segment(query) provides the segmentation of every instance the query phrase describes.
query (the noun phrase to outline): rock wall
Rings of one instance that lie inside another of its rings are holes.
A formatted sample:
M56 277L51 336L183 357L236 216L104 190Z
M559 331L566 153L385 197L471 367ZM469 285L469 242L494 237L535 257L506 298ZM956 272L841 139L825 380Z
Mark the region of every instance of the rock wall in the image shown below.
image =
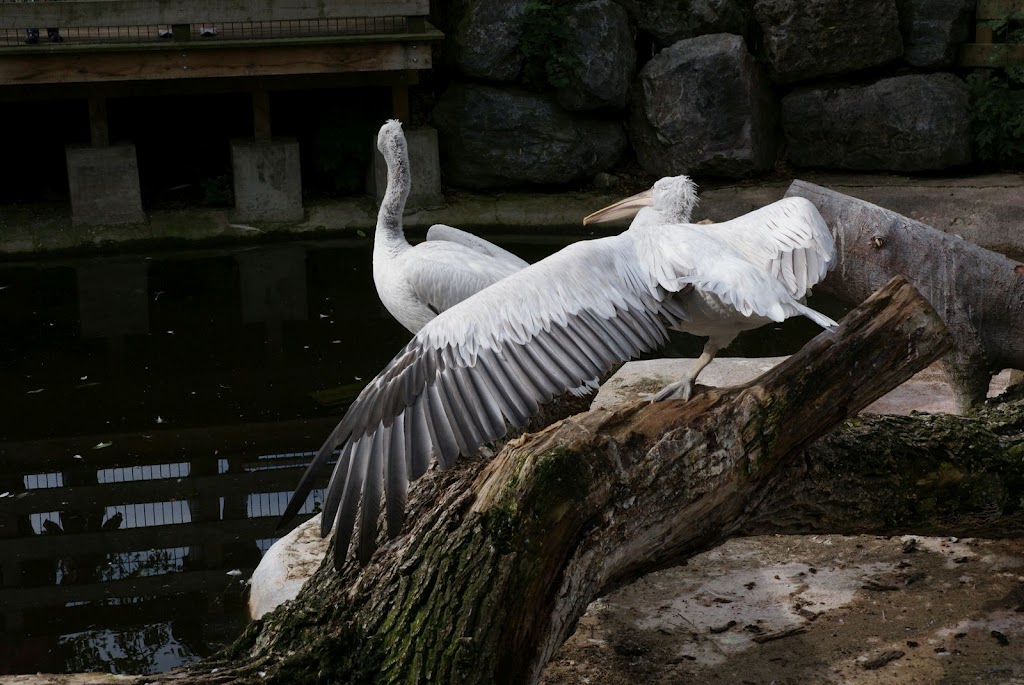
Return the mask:
M429 117L439 133L443 174L448 185L470 188L506 188L586 183L633 156L650 176L685 173L726 178L755 177L769 172L781 161L793 167L905 173L951 169L971 162L970 104L965 85L954 67L958 46L969 38L971 0L518 0L457 0L446 9L441 27L448 37L440 49L445 87Z

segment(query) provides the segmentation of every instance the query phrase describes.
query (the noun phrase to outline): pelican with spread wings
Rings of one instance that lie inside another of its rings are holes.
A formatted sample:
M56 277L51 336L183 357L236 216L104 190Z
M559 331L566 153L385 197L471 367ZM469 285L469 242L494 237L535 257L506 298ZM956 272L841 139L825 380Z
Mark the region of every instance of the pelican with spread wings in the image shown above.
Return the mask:
M664 345L670 328L710 337L697 369L661 393L661 397L689 397L705 356L712 355L741 331L800 314L828 329L836 322L800 302L810 288L824 277L836 254L831 234L813 204L801 198L787 198L728 222L709 225L661 222L671 183L658 182L650 195L651 207L640 209L629 229L619 235L578 242L479 291L426 322L404 349L366 386L328 437L301 479L282 518L294 517L312 488L315 476L336 452L338 456L323 503L322 535L336 529L335 566L343 565L358 523L357 558L365 564L376 548L382 498L389 536L397 535L403 523L408 486L435 462L449 469L459 457L504 434L509 426L521 426L549 399L600 375L615 365Z

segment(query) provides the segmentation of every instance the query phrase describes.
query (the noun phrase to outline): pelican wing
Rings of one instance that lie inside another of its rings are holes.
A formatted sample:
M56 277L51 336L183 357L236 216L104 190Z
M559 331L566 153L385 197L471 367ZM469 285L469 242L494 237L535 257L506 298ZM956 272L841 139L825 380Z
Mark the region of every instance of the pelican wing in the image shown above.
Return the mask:
M780 321L794 315L804 315L826 328L834 326L834 321L802 304L787 288L782 280L761 266L754 263L714 229L717 225L669 224L660 226L640 228L637 243L638 254L651 288L659 287L669 291L682 291L688 286L714 296L722 303L742 317L759 317Z
M786 198L727 222L699 227L710 236L716 236L727 242L751 262L766 269L783 283L792 297L801 298L807 295L812 286L821 281L835 260L835 246L833 237L822 217L812 203L803 198Z
M527 266L525 262L520 266L460 244L445 241L422 242L402 255L400 267L409 286L418 298L437 313L445 311L487 287Z
M322 535L336 525L335 563L338 567L345 559L359 513L358 559L367 561L375 548L381 495L386 504L388 532L395 536L402 525L408 483L422 475L434 457L446 469L459 457L504 434L508 425L521 426L545 401L601 375L615 364L663 345L667 328L685 318L685 311L671 293L649 282L630 237L618 236L574 244L469 298L430 321L359 395L309 466L285 512L285 521L296 513L311 488L313 477L340 448L324 504Z
M528 263L512 253L480 237L457 228L442 224L435 224L428 229L426 236L427 242L442 241L456 243L489 256L513 270L519 270L526 267Z

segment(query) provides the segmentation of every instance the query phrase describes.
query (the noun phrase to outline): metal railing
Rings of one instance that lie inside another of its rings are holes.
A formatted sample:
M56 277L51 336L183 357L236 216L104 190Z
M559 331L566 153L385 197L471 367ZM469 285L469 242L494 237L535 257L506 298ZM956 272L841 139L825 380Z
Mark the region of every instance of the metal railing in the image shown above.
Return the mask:
M50 2L19 2L0 0L0 47L24 46L30 29L40 32L37 43L49 43L48 29L56 29L60 45L157 43L193 40L275 40L322 37L365 37L423 33L429 6L427 0L323 0L308 7L251 1L247 2L162 3L151 0L58 0Z

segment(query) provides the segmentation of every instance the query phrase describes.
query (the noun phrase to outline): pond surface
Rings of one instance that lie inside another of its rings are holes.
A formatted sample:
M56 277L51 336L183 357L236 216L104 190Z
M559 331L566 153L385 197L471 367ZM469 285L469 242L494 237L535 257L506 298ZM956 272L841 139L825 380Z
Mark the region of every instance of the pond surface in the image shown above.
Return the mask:
M159 672L206 656L238 635L246 624L246 581L265 550L277 539L276 520L305 465L349 402L410 337L380 305L372 284L369 240L342 240L0 263L0 582L0 673L99 671L123 673ZM787 355L819 331L801 318L743 335L726 353L745 356ZM531 262L558 248L567 238L528 245L510 238L504 244ZM662 356L697 356L702 341L678 334ZM813 305L837 318L842 307L818 300ZM308 517L322 494L315 490L303 511Z

